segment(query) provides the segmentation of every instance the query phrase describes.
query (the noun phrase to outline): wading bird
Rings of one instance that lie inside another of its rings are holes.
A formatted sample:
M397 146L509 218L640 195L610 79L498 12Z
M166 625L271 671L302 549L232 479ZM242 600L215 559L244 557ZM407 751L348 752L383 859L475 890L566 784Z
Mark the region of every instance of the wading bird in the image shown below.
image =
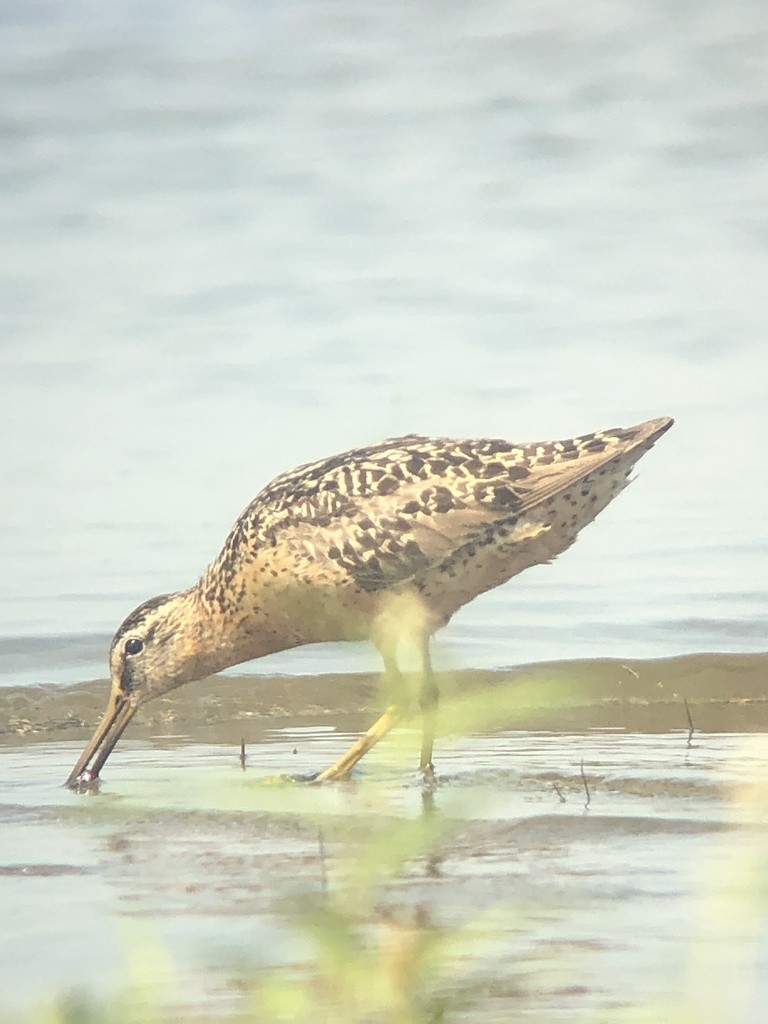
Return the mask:
M87 786L94 780L140 705L183 684L273 652L318 642L369 639L379 648L390 683L399 680L397 650L404 641L416 645L421 653L420 700L423 716L421 770L431 773L437 689L430 664L429 639L461 606L531 566L550 561L572 544L578 533L624 488L634 464L674 422L666 416L626 428L615 428L565 440L516 444L500 439L455 440L410 435L355 449L297 468L268 484L236 521L219 555L191 588L148 600L133 611L117 630L110 649L111 689L106 713L68 778L68 786ZM345 777L361 757L396 723L403 709L396 703L333 765L315 777L319 781Z

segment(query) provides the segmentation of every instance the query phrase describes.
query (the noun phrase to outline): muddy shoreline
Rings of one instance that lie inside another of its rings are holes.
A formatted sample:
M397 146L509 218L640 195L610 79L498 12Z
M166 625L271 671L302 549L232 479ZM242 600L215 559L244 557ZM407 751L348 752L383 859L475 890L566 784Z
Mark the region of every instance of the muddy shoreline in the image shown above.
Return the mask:
M497 727L564 732L611 727L640 732L659 732L689 727L684 702L688 703L696 729L705 732L757 732L768 730L768 654L697 654L664 659L642 660L605 659L544 663L503 671L468 671L443 674L438 678L444 701L456 695L492 693L502 712ZM129 735L136 739L180 734L195 742L237 743L245 732L255 740L266 730L297 722L307 725L331 724L342 731L359 729L380 708L379 678L363 674L292 677L220 676L187 685L143 707L131 725ZM104 711L108 686L106 679L72 685L11 686L0 689L0 744L85 740ZM558 696L554 706L547 701L554 689ZM509 697L509 713L504 715L504 700ZM541 683L541 704L534 697Z

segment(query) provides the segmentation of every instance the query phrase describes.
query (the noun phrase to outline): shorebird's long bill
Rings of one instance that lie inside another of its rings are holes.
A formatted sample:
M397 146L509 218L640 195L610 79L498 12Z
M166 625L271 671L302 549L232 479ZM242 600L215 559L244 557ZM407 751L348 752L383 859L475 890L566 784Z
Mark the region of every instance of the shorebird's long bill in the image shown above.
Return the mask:
M107 711L95 731L93 736L68 777L66 785L72 788L97 779L100 771L123 732L135 713L136 707L126 701L124 697L110 695Z

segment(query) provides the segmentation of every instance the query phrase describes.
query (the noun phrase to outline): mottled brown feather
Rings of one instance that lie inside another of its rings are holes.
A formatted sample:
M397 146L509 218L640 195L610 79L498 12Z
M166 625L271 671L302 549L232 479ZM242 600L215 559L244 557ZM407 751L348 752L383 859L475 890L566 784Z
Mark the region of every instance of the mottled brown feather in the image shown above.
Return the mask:
M264 488L239 518L209 578L224 580L247 553L270 548L291 549L293 566L316 576L323 561L327 570L355 579L364 590L387 589L413 578L491 530L521 519L545 502L636 450L638 458L672 422L663 418L628 429L619 428L559 442L536 442L518 445L500 439L456 440L407 435L308 464L280 476Z

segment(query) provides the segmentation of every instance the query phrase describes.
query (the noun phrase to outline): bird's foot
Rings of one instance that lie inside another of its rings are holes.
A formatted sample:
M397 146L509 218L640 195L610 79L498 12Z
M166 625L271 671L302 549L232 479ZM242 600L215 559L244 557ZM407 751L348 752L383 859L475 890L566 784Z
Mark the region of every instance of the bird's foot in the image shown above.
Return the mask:
M311 783L315 778L314 774L310 775L290 774L285 773L283 774L266 776L253 780L256 784L271 787Z
M331 774L330 775L327 770L323 772L288 774L284 774L266 777L260 780L261 784L270 786L289 785L319 785L327 781L347 781L349 778L349 772L345 773Z
M330 768L313 774L307 777L307 781L319 785L328 782L350 782L352 769L353 765L349 765L339 766L335 765Z

